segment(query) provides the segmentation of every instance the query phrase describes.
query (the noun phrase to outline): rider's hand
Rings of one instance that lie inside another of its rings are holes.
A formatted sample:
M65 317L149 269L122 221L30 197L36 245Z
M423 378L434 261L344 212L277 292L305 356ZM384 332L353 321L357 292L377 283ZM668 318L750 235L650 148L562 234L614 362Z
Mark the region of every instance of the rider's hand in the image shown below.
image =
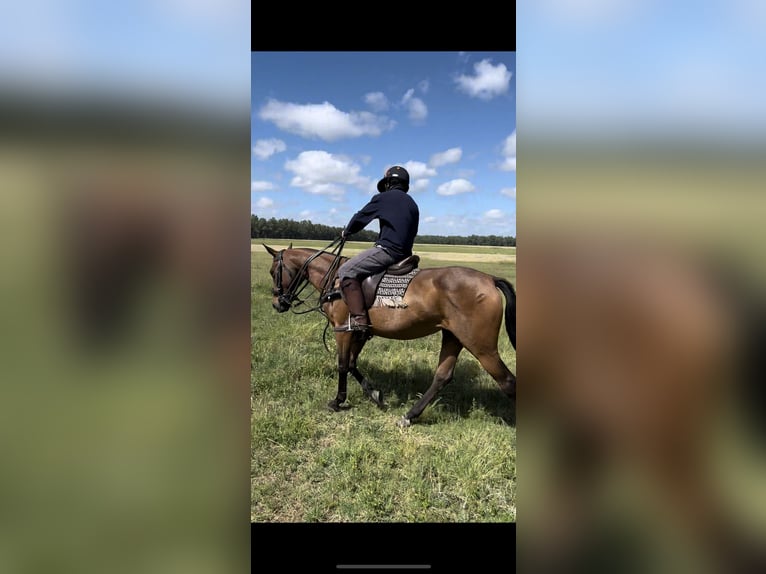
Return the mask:
M348 235L346 228L341 231L341 239L347 239Z

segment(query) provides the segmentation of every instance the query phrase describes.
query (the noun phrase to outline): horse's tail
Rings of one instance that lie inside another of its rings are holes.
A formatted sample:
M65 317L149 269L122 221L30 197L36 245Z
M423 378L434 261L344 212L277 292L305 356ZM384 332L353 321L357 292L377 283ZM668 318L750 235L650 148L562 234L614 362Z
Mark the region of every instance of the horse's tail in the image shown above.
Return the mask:
M505 323L509 338L514 349L516 348L516 294L514 289L510 282L501 278L493 277L495 286L504 294L506 299L505 316Z
M763 374L766 369L766 306L760 285L745 275L729 261L714 260L708 263L708 269L714 285L725 302L730 317L734 319L736 345L734 349L734 369L735 385L733 391L740 410L741 416L755 433L754 439L766 439L766 420L763 416L763 411L766 406L766 395L763 384Z

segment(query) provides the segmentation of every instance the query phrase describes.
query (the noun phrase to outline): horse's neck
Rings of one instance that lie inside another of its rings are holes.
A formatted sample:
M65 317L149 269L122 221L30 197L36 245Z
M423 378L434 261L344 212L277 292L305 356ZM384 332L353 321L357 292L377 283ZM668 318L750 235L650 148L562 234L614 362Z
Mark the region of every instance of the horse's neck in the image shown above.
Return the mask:
M317 289L320 289L323 281L332 262L332 258L326 254L322 254L311 261L307 269L309 282ZM297 252L297 257L295 258L296 270L300 270L308 259L315 255L316 252L311 252L307 256L305 252Z

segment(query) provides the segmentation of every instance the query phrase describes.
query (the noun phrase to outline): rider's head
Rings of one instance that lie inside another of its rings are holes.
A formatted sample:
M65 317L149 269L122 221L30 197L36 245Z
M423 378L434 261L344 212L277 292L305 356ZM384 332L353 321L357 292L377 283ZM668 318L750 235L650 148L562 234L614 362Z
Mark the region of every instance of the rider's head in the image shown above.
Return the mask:
M400 189L405 192L407 192L409 188L409 182L410 178L407 170L400 166L393 166L386 171L384 176L377 184L377 188L380 193L392 189Z

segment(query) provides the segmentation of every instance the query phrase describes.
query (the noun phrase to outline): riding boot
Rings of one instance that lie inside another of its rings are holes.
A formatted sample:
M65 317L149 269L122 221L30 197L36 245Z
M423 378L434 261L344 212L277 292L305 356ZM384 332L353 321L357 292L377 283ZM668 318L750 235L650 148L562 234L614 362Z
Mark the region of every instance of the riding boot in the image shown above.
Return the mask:
M349 319L347 324L336 328L335 331L366 331L371 327L365 307L364 298L360 283L357 279L344 278L341 284L341 289L342 297L349 309Z

